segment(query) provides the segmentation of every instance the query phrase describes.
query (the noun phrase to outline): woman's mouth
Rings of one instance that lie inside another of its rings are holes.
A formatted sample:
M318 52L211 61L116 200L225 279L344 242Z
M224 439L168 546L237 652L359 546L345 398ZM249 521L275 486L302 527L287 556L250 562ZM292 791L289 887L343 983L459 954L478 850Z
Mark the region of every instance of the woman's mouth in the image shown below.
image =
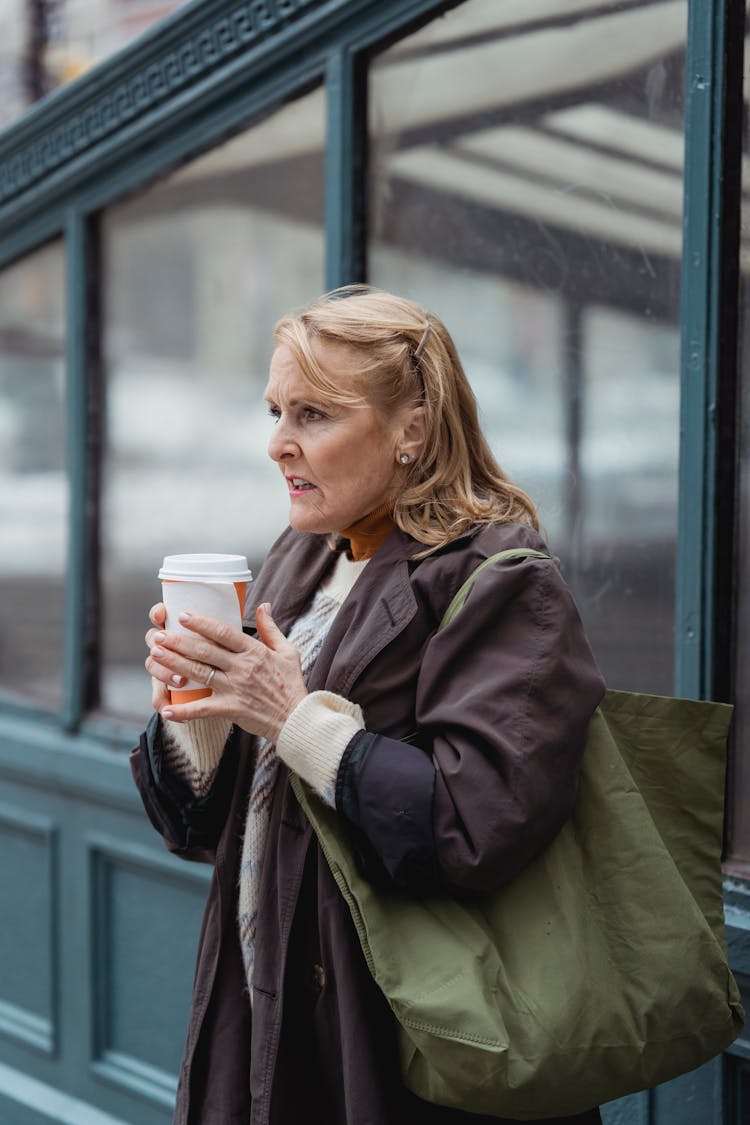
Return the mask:
M291 476L286 478L287 483L289 490L291 496L295 496L314 489L315 485L303 478L295 476Z

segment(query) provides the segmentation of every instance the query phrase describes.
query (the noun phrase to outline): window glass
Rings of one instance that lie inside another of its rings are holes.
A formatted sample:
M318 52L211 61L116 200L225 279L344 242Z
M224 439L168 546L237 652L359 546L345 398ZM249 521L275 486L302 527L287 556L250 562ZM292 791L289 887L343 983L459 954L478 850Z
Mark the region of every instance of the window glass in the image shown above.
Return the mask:
M143 666L148 608L161 597L156 575L163 556L181 551L246 553L254 571L286 520L288 505L278 471L265 452L272 422L262 399L272 347L272 329L279 315L312 299L324 286L323 191L324 98L317 89L135 198L108 211L103 221L106 426L102 510L102 704L109 713L143 717L149 707L150 687Z
M369 278L374 283L412 297L441 315L452 332L479 399L484 423L501 466L538 501L546 534L573 588L603 670L611 686L668 693L673 687L673 615L679 415L679 288L682 220L683 98L687 0L642 4L536 0L501 4L470 0L372 59L370 77Z
M747 280L750 267L750 148L747 125L747 105L750 93L747 65L750 54L750 43L745 39L745 118L742 178L740 260L740 295L739 416L740 426L738 492L738 523L735 706L731 771L731 828L728 859L731 865L750 875L750 371L750 285Z
M54 0L0 0L0 128L12 122L31 104L56 88L72 80L123 47L180 7L185 0Z
M45 706L60 707L62 693L63 618L69 491L65 462L64 253L62 243L55 243L35 252L0 272L0 543L0 692L42 702Z
M0 0L0 128L19 117L25 108L34 99L30 92L31 88L30 76L26 73L24 64L28 48L28 34L26 14L26 0Z

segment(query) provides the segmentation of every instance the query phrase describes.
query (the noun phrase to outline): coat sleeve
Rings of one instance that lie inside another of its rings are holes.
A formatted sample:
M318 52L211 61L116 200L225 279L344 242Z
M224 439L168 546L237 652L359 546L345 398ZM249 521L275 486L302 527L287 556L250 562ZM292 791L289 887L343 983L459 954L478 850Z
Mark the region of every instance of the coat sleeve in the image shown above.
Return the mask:
M573 598L552 560L525 559L492 563L477 578L462 609L447 628L435 633L424 650L416 691L417 738L412 746L369 731L355 735L344 754L337 783L337 807L350 820L361 864L369 878L419 893L442 888L489 892L513 877L554 837L572 810L589 721L604 692L604 683L594 661Z
M130 758L131 770L147 814L152 824L163 838L168 849L182 858L210 863L214 861L216 848L228 815L235 778L237 756L231 750L231 741L220 762L210 790L204 795L196 795L186 780L168 766L162 743L159 715L154 714L137 747L132 752Z

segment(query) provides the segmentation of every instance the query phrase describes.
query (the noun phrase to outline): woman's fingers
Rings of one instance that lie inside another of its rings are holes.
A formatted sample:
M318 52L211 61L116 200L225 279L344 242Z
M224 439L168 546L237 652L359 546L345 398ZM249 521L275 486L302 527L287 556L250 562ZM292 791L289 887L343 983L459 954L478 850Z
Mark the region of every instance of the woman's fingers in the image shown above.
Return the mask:
M160 602L151 607L148 616L152 624L158 628L163 628L166 622L166 608L164 604Z
M147 647L151 648L154 642L154 637L157 632L163 629L166 621L166 609L163 603L156 603L149 611L148 617L154 628L148 630L145 635L145 639Z
M256 609L256 623L259 639L269 648L277 652L294 648L278 627L273 619L270 603L263 603Z
M184 613L179 616L180 624L192 633L205 638L216 646L235 653L242 652L247 646L248 637L240 630L235 629L223 622L218 621L212 618L196 614Z
M168 633L158 629L150 631L147 638L152 657L157 664L180 676L204 683L212 668L229 673L236 666L238 658L244 662L251 658L254 649L263 650L263 646L257 640L209 618L196 616L191 620L191 632Z
M218 710L213 697L207 697L187 704L175 704L171 702L160 708L160 713L164 719L179 723L192 721L199 718L205 718L218 715L228 717L223 710Z
M212 668L227 672L231 669L237 660L238 656L201 639L180 635L156 633L151 649L151 656L157 663L171 672L201 682L205 681Z
M176 633L156 628L147 635L150 651L146 666L157 680L168 687L179 686L174 677L205 684L214 669L211 696L180 705L164 698L158 709L164 718L177 722L184 722L210 715L221 715L245 730L275 740L286 718L306 692L298 651L284 636L273 621L269 606L263 606L257 613L259 635L256 639L213 619L195 614L180 615L180 623L184 630Z
M158 680L152 677L152 706L154 710L161 712L164 708L169 706L170 702L170 697L169 692L165 684Z
M157 650L152 649L144 664L147 671L152 678L168 686L180 687L184 682L185 678L183 673L164 662L165 657L169 659L169 654L157 648Z
M255 663L253 647L261 654L264 646L252 638L244 637L243 652L237 653L220 647L198 635L171 634L155 631L146 668L154 675L165 682L179 686L175 676L182 682L189 680L202 684L206 682L212 670L225 673L227 677L235 679L251 674Z

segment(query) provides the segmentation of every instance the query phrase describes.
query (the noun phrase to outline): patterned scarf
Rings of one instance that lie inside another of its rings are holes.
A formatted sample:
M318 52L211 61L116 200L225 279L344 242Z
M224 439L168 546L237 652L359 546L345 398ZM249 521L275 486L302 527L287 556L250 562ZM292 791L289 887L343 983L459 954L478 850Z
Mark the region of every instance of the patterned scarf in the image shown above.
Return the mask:
M239 880L239 906L238 911L239 933L248 988L252 1004L252 986L259 891L263 859L268 831L271 803L279 763L274 744L258 737L256 763L248 804ZM288 638L300 652L303 676L306 682L341 603L319 589L309 608L293 625Z

